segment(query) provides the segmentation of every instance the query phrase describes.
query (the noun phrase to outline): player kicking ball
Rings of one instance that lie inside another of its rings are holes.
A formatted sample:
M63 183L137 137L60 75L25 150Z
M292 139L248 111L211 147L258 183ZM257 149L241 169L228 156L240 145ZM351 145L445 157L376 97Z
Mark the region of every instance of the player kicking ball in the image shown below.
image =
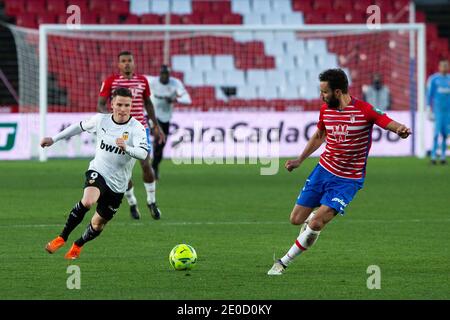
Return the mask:
M82 221L86 213L97 203L96 211L82 236L74 242L65 256L66 259L77 259L85 243L98 237L107 223L111 220L118 209L128 185L136 159L143 160L147 157L149 148L145 128L141 123L131 116L132 94L128 88L117 88L112 94L112 114L97 114L90 119L70 126L55 136L43 138L40 144L42 148L51 146L57 141L71 137L85 131L92 133L96 133L97 137L95 156L91 162L87 171L83 197L73 208L60 235L48 243L44 248L50 253L54 253L65 244L70 234Z
M290 215L291 224L298 225L304 224L296 241L284 256L276 261L267 275L281 275L294 259L313 245L324 228L338 213L343 215L345 209L353 199L359 189L363 187L369 150L371 146L371 138L372 128L374 124L395 133L405 140L411 133L411 129L391 119L385 114L371 105L352 96L348 92L348 80L344 71L340 69L329 69L319 75L321 98L325 103L321 107L317 129L301 154L297 159L289 160L285 163L285 168L290 172L299 167L303 161L318 149L325 140L326 146L320 157L319 162L307 179L303 188Z

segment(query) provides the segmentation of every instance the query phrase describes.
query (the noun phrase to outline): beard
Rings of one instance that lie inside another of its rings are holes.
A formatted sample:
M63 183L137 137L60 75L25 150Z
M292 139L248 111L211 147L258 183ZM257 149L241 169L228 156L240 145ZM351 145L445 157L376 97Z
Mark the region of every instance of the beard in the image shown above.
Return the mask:
M329 108L333 109L337 109L339 107L340 103L338 99L334 96L334 93L333 96L328 100L330 101L325 101Z

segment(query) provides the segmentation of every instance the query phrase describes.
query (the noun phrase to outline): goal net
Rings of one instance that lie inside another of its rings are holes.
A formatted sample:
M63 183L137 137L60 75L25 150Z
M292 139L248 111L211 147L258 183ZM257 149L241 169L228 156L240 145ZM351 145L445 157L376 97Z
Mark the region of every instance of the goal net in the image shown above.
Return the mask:
M46 118L49 113L95 113L101 83L107 76L118 72L117 55L122 51L130 51L134 57L137 73L157 76L162 63L170 65L173 76L182 80L192 98L192 104L177 109L203 111L317 111L320 107L318 74L328 68L343 68L349 77L351 95L363 98L376 73L389 90L389 110L411 110L411 118L423 110L424 96L424 69L425 63L423 26L419 24L382 25L376 30L363 25L242 26L133 26L83 25L78 28L69 28L63 25L42 25L39 32L11 26L18 50L20 108L21 112L40 112L41 137L46 131ZM418 144L416 154L423 155L424 151ZM40 158L45 160L45 155L41 153Z

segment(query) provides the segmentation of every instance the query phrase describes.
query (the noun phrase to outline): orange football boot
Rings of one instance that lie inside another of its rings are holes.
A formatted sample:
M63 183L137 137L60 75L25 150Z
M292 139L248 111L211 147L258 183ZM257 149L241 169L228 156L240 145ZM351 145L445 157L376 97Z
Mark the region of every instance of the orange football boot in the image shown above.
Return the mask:
M65 259L74 260L74 259L78 259L81 251L82 247L79 246L74 243L73 244L69 250L65 255Z
M60 236L57 237L51 241L45 246L45 250L51 254L52 254L55 252L65 244L65 240Z

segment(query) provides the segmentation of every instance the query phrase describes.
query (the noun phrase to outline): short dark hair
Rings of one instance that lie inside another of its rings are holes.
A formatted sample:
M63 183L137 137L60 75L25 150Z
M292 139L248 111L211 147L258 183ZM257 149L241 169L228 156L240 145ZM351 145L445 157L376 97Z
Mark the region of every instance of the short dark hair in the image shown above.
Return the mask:
M118 54L118 58L119 60L121 56L125 56L129 55L132 56L132 53L129 51L122 51Z
M130 89L123 87L119 87L113 91L112 96L113 98L117 96L125 97L129 97L132 98L132 93Z
M161 64L160 73L170 73L170 67L164 64L162 66Z
M335 69L329 69L322 72L319 76L319 80L322 82L328 82L329 85L332 91L337 90L335 89L340 89L344 94L348 92L348 79L345 73L342 69L337 68Z

